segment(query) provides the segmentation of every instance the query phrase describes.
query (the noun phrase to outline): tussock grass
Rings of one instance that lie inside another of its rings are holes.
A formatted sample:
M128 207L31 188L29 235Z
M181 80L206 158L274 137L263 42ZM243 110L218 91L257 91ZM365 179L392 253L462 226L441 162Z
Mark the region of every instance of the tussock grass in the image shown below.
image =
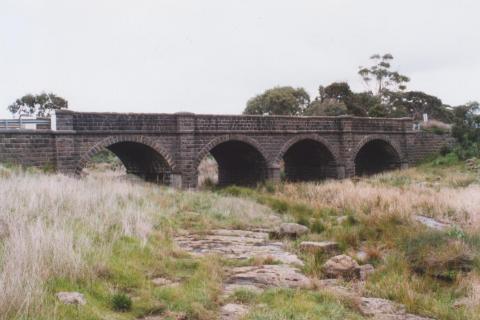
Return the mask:
M255 300L260 307L257 307L246 316L246 320L287 320L292 319L319 320L342 319L355 320L364 318L345 306L343 302L334 296L324 292L309 292L301 290L283 289L271 289L257 296Z
M480 177L474 172L468 171L458 158L451 159L446 155L412 169L385 173L361 179L337 181L327 181L320 183L280 184L272 187L260 186L255 191L234 187L223 191L237 196L248 197L292 217L298 222L309 226L314 232L300 240L334 240L340 243L340 251L355 257L359 249L365 253L366 262L374 264L377 270L367 281L367 294L393 300L405 304L409 312L440 319L466 320L479 319L480 309L477 298L480 291L479 275L480 241L479 233L480 205ZM305 261L304 271L314 277L322 277L322 265L329 257L321 254L299 253ZM419 214L430 216L455 225L451 230L433 231L415 221L414 216ZM322 227L314 227L318 220Z
M155 271L156 275L165 274L179 277L190 276L198 263L175 252L171 242L171 235L178 229L204 229L222 227L244 228L258 226L267 226L279 221L271 209L247 200L222 196L211 193L182 192L145 183L133 183L104 176L91 176L80 180L59 175L45 174L34 170L0 167L0 221L8 228L8 236L0 240L0 319L21 318L49 318L55 304L54 293L60 289L81 289L93 303L88 303L83 313L72 317L78 319L108 311L112 293L134 290L134 294L152 296L145 273ZM67 307L57 307L57 314L72 315ZM132 313L140 313L138 304L134 300Z

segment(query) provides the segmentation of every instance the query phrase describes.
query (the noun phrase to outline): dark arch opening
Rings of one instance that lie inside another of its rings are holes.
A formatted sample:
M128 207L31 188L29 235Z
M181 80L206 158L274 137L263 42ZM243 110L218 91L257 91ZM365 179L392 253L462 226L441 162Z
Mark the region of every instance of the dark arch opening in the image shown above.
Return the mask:
M262 181L264 181L267 175L267 165L266 161L260 152L255 148L249 144L241 141L231 140L219 144L210 150L210 152L200 164L198 169L201 170L204 166L204 161L210 161L210 167L216 166L216 170L210 169L217 176L212 180L219 186L233 185L246 186L253 186ZM199 172L199 182L204 179L205 172Z
M378 140L373 140L365 144L358 152L355 159L355 174L358 176L367 175L371 175L385 171L392 170L400 168L400 158L398 154L391 144L383 140L377 139Z
M285 180L293 182L308 181L317 181L329 178L336 178L337 176L335 160L332 154L326 146L320 142L310 139L304 139L292 145L283 156L283 173Z
M164 184L169 184L170 182L171 168L165 159L156 150L149 146L141 143L135 142L125 141L112 144L104 148L116 156L124 166L126 173L137 176L146 181ZM96 156L94 155L92 159Z

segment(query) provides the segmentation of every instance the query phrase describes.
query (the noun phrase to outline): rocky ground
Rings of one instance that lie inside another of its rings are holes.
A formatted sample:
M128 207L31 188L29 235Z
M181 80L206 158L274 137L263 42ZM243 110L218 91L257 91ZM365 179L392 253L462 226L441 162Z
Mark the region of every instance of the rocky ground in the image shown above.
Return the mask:
M301 272L302 261L298 256L286 250L286 241L269 239L271 235L281 239L295 237L306 232L303 226L292 224L283 224L277 231L259 230L246 231L242 230L213 230L207 233L195 234L189 233L177 236L175 240L180 247L191 254L200 256L217 254L227 259L236 259L239 265L244 264L246 266L229 267L224 271L227 275L223 288L223 294L225 302L220 311L220 320L233 320L240 319L253 308L259 308L263 306L230 303L228 298L238 290L246 290L256 292L260 292L268 288L282 287L312 290L327 290L337 295L356 301L360 312L365 316L380 320L426 320L426 318L406 313L404 306L388 300L364 296L364 282L369 273L373 272L373 267L369 265L360 266L355 260L346 255L335 255L336 247L335 242L305 242L300 244L301 250L322 251L334 255L324 264L324 273L328 279L311 279ZM165 285L172 285L167 279Z

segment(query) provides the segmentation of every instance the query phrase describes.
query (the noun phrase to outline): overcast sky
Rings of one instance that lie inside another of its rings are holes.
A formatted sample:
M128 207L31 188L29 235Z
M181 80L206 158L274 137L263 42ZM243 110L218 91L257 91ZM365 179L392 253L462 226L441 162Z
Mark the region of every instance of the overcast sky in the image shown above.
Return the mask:
M358 66L367 64L370 54L391 52L394 56L394 68L412 78L409 89L421 90L439 97L446 103L454 105L480 99L480 0L404 0L400 1L352 0L59 0L0 0L0 116L7 116L6 106L25 93L54 92L68 99L71 110L83 111L152 112L241 113L249 98L273 86L284 85L303 87L314 97L318 87L336 81L347 81L356 90L364 89L357 73Z

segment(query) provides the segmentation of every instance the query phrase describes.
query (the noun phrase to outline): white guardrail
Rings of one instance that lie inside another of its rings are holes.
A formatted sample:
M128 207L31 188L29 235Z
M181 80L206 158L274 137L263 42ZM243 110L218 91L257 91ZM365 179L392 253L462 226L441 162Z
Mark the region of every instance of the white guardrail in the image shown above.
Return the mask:
M0 130L14 130L27 129L31 130L44 129L50 129L51 125L50 119L26 119L21 117L17 119L0 119Z

